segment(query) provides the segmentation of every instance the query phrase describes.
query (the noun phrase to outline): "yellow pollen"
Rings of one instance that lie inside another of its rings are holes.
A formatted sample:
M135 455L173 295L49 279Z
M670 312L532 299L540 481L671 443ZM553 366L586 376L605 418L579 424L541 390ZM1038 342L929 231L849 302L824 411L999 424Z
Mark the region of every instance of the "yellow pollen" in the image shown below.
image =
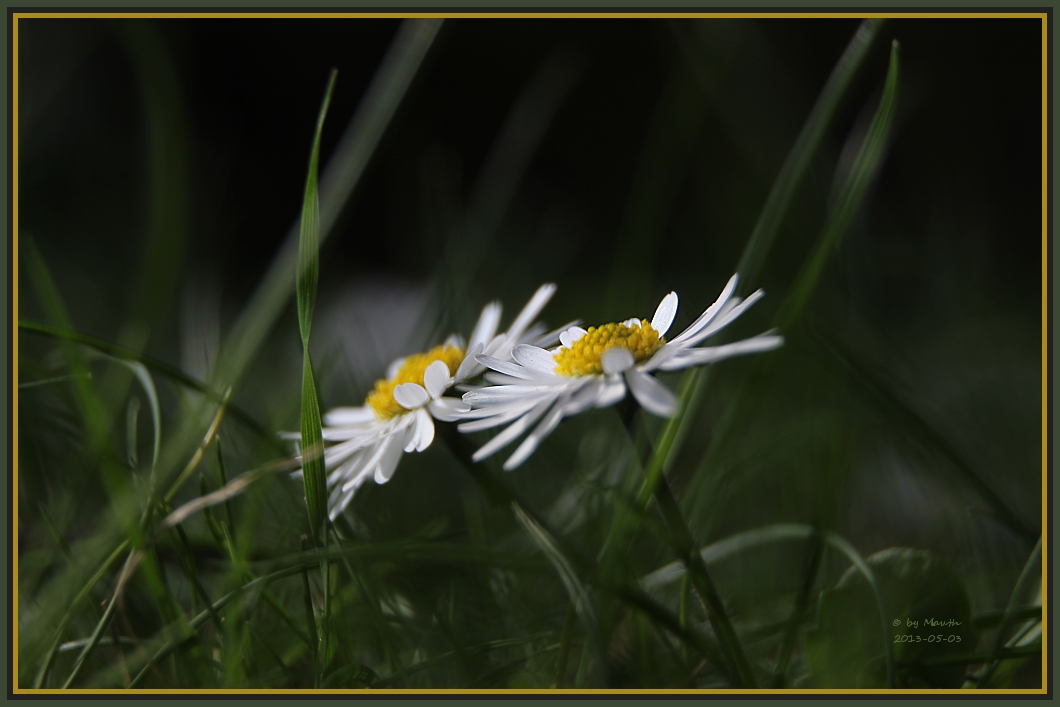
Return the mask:
M573 377L603 373L602 354L607 350L614 347L621 347L627 349L638 363L648 359L661 348L665 341L646 319L637 324L629 327L622 323L611 323L589 328L581 338L553 355L557 364L555 372L562 375Z
M425 370L435 361L441 360L445 363L452 375L456 372L464 358L465 352L462 348L440 345L425 353L414 354L406 358L393 378L377 380L374 389L367 397L366 401L380 419L389 419L408 411L394 399L393 392L396 386L405 383L415 383L423 386Z

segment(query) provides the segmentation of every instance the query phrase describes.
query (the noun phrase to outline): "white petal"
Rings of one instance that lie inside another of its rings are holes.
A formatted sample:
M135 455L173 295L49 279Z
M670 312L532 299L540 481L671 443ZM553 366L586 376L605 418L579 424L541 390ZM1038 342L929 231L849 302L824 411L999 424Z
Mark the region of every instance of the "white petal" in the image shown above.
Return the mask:
M515 468L525 461L536 449L542 440L555 429L563 418L563 402L562 398L555 405L534 431L527 437L506 461L503 466L504 471L509 471Z
M735 356L768 351L783 345L783 337L765 334L741 341L719 346L681 351L669 360L663 362L659 367L663 370L677 370L692 366L703 365Z
M539 287L507 330L507 337L514 342L522 338L522 334L526 330L555 293L556 284L548 283Z
M665 334L671 326L677 310L678 304L678 295L673 291L664 297L658 306L651 323L652 328L661 336Z
M433 441L435 433L435 427L432 419L429 413L425 409L421 408L416 412L417 418L417 434L415 450L418 452L424 451Z
M604 408L617 403L625 397L626 389L626 385L622 378L617 377L606 379L604 384L599 391L595 403L595 407L600 408Z
M522 366L516 363L502 361L498 359L488 356L479 356L477 360L483 365L493 370L519 379L545 382L554 380L556 376L549 374L545 374L538 370Z
M403 407L410 410L420 407L426 403L429 399L427 391L420 385L413 383L405 383L394 387L393 396L396 402Z
M684 346L691 346L696 344L708 337L713 335L737 319L746 310L764 296L763 290L758 290L747 297L747 299L742 301L737 298L731 301L712 322L694 335L684 341Z
M443 346L448 347L453 347L461 349L464 349L465 347L463 338L457 334L452 334L443 342Z
M717 315L730 299L738 281L738 275L734 274L727 283L722 292L714 303L704 311L696 321L677 337L673 339L673 343L677 343L693 336L709 323Z
M450 381L450 371L444 361L436 360L429 365L425 371L424 376L424 385L428 394L431 399L436 399L449 387Z
M633 355L628 349L620 346L615 346L604 351L601 358L601 363L605 374L611 375L624 372L633 366L635 362Z
M454 421L459 418L461 414L470 410L470 406L464 403L461 399L443 396L428 403L427 409L434 418L440 421L449 422Z
M465 403L476 405L487 404L497 401L508 401L515 400L536 394L546 392L551 388L547 386L519 385L502 385L500 386L488 386L467 392L461 397Z
M385 484L390 480L402 455L402 445L398 442L401 440L396 440L387 446L375 467L374 481L378 484Z
M543 349L528 345L523 344L513 348L512 355L515 361L521 365L534 370L550 373L556 368L556 361L551 353Z
M572 329L581 329L577 325L580 323L576 320L568 323L558 328L543 334L536 338L531 339L527 336L519 343L528 343L536 346L540 348L548 349L560 342L560 338L563 332Z
M559 335L559 339L562 346L569 348L572 344L584 336L588 332L580 326L571 326L564 331Z
M397 449L399 453L403 444L403 435L392 435L383 439L371 449L371 456L365 455L363 462L364 474L373 473L378 477L378 467L380 459L393 449ZM364 480L355 477L345 482L342 487L344 491L354 488Z
M661 383L653 377L634 368L626 372L626 380L631 392L643 408L654 415L665 417L671 417L677 410L677 400L675 395Z
M359 407L343 407L335 408L327 412L323 417L323 424L327 426L343 426L354 425L367 422L371 422L375 420L375 414L371 407L367 406Z
M481 370L481 366L476 360L477 355L481 353L484 348L484 344L480 342L471 346L454 376L454 381L463 381L475 375Z
M472 460L476 462L486 458L511 442L524 432L553 404L554 400L550 399L535 406L519 419L494 437L472 455Z
M510 353L510 347L506 347L507 338L506 334L498 334L484 347L483 352L484 355L494 356L503 360L507 360ZM504 348L504 354L498 353Z
M421 419L419 415L419 409L407 417L412 421L405 434L402 446L404 452L409 453L415 450L419 440L421 425Z
M483 309L471 335L468 346L471 349L480 344L484 346L496 335L502 311L502 307L501 303L495 301L486 305Z

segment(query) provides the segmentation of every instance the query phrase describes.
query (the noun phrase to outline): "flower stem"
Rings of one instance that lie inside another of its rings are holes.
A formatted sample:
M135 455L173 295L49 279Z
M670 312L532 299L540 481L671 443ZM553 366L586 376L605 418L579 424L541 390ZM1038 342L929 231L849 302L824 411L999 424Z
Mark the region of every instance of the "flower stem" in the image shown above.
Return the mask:
M755 688L756 684L752 671L726 612L723 602L710 576L705 563L697 550L666 477L662 475L655 489L654 495L675 546L691 575L693 586L702 599L707 610L709 620L733 669L733 674L741 687Z

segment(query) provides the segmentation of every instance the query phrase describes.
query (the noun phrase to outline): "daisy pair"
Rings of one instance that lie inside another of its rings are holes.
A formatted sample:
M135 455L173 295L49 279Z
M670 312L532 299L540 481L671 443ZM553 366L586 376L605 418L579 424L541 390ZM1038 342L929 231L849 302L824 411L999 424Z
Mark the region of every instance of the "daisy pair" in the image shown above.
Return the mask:
M502 311L500 303L492 302L483 309L468 342L454 334L442 344L427 351L396 360L388 368L385 379L378 380L362 406L334 408L323 416L322 437L328 446L324 453L329 493L328 512L332 520L345 509L358 488L370 477L380 484L386 483L394 473L403 453L426 450L434 439L434 421L453 421L470 407L458 398L446 396L446 391L482 373L485 367L476 360L479 355L492 360L511 360L512 348L532 340L544 345L549 343L549 336L541 337L542 328L530 325L554 294L555 285L547 284L539 288L505 332L497 333Z
M676 396L652 375L655 371L673 371L706 364L739 355L768 351L783 345L782 337L766 333L734 343L697 348L697 344L722 330L763 296L761 289L744 299L734 295L739 276L733 275L716 301L697 320L670 342L664 338L674 319L679 302L673 291L662 299L651 321L634 319L585 329L572 325L559 335L560 347L549 350L529 344L515 345L510 361L483 352L475 359L489 370L484 377L493 385L466 392L462 401L473 409L459 414L461 432L484 430L511 423L472 456L476 462L488 457L530 431L503 466L508 471L523 463L563 419L591 408L607 407L623 400L628 390L645 410L659 416L672 416L676 410Z

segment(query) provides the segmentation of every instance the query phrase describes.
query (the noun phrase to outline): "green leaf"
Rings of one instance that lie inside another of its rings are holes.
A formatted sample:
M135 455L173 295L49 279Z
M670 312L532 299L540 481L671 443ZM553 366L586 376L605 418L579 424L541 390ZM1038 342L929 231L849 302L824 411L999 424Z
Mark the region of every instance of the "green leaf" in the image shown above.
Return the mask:
M899 74L899 44L893 40L887 75L881 99L849 172L841 184L836 201L827 218L824 228L810 257L803 267L777 318L777 326L787 332L800 317L815 289L825 265L841 237L848 229L881 165L895 111Z
M319 543L324 539L324 526L327 515L327 490L320 413L309 351L310 330L316 294L319 265L319 198L317 184L317 176L321 135L337 74L332 69L319 113L311 150L302 209L296 288L299 325L303 348L303 374L301 400L301 432L304 488L310 524L314 539Z
M876 622L876 599L867 575L855 567L847 571L834 588L821 592L818 610L818 625L807 633L806 650L814 686L833 688L887 688L884 648L889 645L894 651L895 687L954 688L960 686L965 668L963 664L946 664L946 656L968 653L976 644L976 632L972 626L970 604L964 588L954 573L939 559L923 549L890 548L870 557L865 561L879 588L890 629L886 644L881 644L879 627Z
M319 540L323 538L322 534L327 516L327 493L325 463L323 452L322 430L319 407L309 355L306 350L303 361L303 377L301 401L301 424L303 475L305 494L310 523L314 537Z
M297 306L300 331L304 347L308 347L310 330L315 302L319 269L319 239L320 209L318 187L318 167L321 136L325 119L337 76L337 71L333 69L329 77L322 104L319 112L310 155L301 214L298 260L296 279Z

